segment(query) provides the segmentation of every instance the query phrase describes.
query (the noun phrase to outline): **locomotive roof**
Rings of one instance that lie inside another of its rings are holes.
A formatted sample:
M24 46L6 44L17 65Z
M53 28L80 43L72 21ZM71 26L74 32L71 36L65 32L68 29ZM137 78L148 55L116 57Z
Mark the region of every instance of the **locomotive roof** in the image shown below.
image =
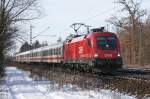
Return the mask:
M97 32L91 32L88 34L77 37L75 37L67 41L69 42L66 43L73 43L81 41L85 39L85 38L94 34L94 35L97 34L95 35L100 34L105 35L110 34L117 35L115 33L109 32L99 32L95 31Z
M75 42L80 41L84 39L86 35L82 35L84 36L80 36L72 39L71 41L72 43Z

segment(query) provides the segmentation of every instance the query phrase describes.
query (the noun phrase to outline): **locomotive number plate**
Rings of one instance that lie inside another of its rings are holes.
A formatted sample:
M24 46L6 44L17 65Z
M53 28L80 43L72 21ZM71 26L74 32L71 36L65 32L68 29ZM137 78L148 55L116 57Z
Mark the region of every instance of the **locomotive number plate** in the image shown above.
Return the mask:
M105 57L112 57L112 54L104 54Z

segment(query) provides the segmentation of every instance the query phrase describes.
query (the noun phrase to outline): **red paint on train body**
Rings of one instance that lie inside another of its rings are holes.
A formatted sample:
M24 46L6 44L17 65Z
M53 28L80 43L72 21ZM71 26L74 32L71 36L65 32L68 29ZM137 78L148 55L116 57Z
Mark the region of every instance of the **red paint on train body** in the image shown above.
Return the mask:
M92 32L84 36L82 36L76 37L72 39L67 41L64 45L64 62L67 63L75 63L84 64L93 65L103 70L114 69L123 67L122 66L122 58L120 53L121 53L120 49L120 45L118 37L117 38L116 34L108 32ZM109 68L106 68L107 67Z

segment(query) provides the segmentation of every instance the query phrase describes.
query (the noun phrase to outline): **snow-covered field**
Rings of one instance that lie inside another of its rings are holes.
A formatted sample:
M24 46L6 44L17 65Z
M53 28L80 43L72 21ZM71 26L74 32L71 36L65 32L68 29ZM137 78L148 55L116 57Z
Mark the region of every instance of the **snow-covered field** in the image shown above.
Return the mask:
M26 72L18 69L14 67L7 67L6 70L6 77L0 80L0 99L134 99L134 97L129 96L121 94L122 93L113 92L109 90L100 89L96 91L94 90L83 90L77 86L75 86L71 84L64 84L63 87L59 88L59 84L55 83L54 82L54 81L45 80L43 81L34 81L30 76L30 72Z

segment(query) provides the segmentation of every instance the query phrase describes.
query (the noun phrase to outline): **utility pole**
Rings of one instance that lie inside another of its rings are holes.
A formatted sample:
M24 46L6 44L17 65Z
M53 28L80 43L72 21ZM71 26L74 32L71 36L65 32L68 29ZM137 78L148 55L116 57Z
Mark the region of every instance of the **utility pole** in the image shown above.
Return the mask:
M32 47L32 29L33 27L34 26L30 25L30 44Z

